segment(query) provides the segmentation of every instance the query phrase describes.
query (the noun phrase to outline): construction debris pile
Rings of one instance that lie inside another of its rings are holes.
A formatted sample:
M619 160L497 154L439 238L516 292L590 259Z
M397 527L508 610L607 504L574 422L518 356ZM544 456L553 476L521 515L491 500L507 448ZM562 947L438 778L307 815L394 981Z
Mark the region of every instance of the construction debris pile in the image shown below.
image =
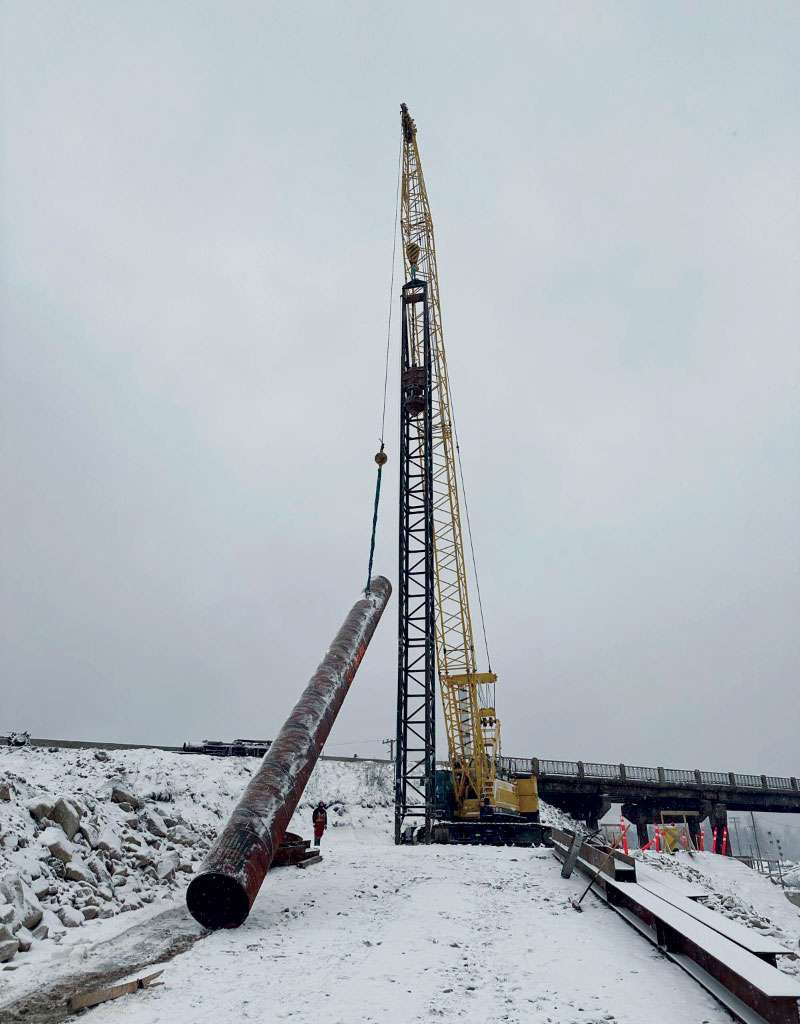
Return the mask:
M5 771L0 790L2 799L2 850L0 854L0 962L9 961L15 954L28 952L35 941L50 938L58 941L65 930L91 920L141 908L178 888L211 843L213 827L186 819L180 811L171 809L166 794L140 788L101 751L81 754L60 787L44 789L21 773ZM76 777L103 776L97 789L78 784ZM89 773L85 763L94 756L99 771ZM28 749L26 754L35 758L46 756Z
M253 758L212 758L145 749L121 751L0 747L0 963L23 962L25 954L41 940L60 942L66 930L141 908L157 900L179 899L259 761ZM377 815L389 827L393 794L391 767L372 763L349 765L330 762L318 765L300 805L296 832L309 832L311 807L322 798L327 802L330 826L372 823Z

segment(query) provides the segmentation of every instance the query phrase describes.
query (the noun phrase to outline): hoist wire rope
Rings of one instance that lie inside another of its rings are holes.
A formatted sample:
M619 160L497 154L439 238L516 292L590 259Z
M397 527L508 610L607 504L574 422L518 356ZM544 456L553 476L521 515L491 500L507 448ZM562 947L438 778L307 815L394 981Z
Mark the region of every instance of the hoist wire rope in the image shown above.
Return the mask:
M398 161L395 210L394 221L391 269L388 304L387 331L383 398L380 435L381 451L383 447L387 401L389 364L390 356L392 316L394 303L394 289L397 242L402 160L402 140L401 142Z
M387 403L392 317L393 308L397 242L402 158L402 143L401 141L398 163L391 266L387 322L387 330L383 395L380 432L380 448L375 457L377 472L366 586L365 593L369 594L372 575L377 529L383 466L387 460L384 453L385 443L384 434Z
M455 416L454 407L451 393L450 400L450 407L461 488L463 499L468 538L474 575L481 627L489 672L492 672L490 651L488 641L476 558L468 502L467 493L464 476L460 445ZM494 707L494 685L492 685L492 704Z

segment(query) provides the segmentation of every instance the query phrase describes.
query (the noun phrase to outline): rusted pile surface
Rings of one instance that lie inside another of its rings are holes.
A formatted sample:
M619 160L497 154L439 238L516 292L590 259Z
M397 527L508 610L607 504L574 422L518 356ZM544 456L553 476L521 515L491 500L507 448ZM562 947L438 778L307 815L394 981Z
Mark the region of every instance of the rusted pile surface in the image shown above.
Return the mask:
M240 799L229 820L187 890L187 906L194 917L207 928L237 927L246 919L266 874L270 867L317 760L391 594L391 584L383 576L371 580L370 592L354 605L324 658Z

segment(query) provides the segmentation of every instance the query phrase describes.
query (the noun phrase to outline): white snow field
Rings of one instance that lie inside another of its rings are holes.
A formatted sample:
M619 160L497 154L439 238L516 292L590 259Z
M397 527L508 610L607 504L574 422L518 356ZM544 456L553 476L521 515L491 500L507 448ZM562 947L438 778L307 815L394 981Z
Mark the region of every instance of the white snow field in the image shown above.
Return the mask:
M388 765L320 762L291 829L309 835L311 807L321 798L331 805L322 861L305 869L285 868L269 873L248 921L240 929L206 934L189 917L182 902L185 884L258 762L250 759L218 759L148 750L112 752L102 761L90 750L0 749L0 786L9 786L9 799L0 801L0 918L13 935L21 932L20 914L41 914L52 930L0 966L0 1020L59 1021L45 1012L16 1013L22 998L48 987L53 1005L75 990L94 987L110 966L141 975L157 953L184 949L164 964L163 985L91 1009L92 1022L217 1024L241 1019L319 1024L453 1020L539 1024L636 1024L670 1015L693 1023L730 1021L728 1014L693 981L590 894L578 915L568 902L586 887L582 875L562 881L558 861L545 848L395 847L392 842L392 779ZM647 863L686 874L718 894L719 908L797 948L800 914L767 880L721 857L651 857ZM46 815L36 822L30 808L53 807L60 796L79 812L82 831L56 845L58 825ZM141 807L120 810L120 792L132 796ZM13 899L17 879L25 897L22 908ZM65 873L71 862L88 866L83 870Z

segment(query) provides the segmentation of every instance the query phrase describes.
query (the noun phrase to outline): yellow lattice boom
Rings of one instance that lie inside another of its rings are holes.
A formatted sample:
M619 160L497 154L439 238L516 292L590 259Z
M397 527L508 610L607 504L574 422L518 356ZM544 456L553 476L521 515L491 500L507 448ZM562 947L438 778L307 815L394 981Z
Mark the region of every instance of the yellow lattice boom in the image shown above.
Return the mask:
M403 138L401 192L401 229L406 278L420 277L428 282L432 376L432 435L433 517L437 667L457 808L469 807L475 814L484 798L495 804L495 760L499 753L499 724L494 711L494 673L477 671L464 551L456 460L457 450L443 332L433 223L418 148L415 124L404 103L401 109ZM422 362L423 316L421 312L411 319L411 340L418 359Z

